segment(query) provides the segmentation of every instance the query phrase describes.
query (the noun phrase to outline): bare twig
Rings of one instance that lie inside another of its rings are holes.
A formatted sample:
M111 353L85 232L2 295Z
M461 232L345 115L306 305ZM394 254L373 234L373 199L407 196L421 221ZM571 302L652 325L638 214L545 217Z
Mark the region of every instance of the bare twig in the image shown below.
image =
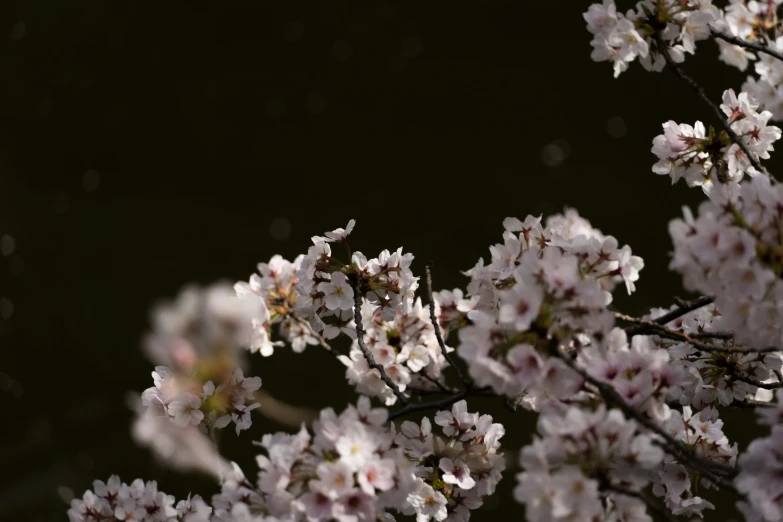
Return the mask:
M456 390L447 387L442 383L438 380L431 377L423 372L416 374L420 377L435 385L441 392L446 393L456 393Z
M362 297L357 285L355 281L351 281L354 294L354 317L356 325L357 342L360 349L368 363L369 367L378 371L382 380L392 391L402 405L408 405L408 400L395 383L391 379L385 371L383 366L375 362L374 357L366 345L364 339L364 331L361 313Z
M467 380L460 369L451 358L447 350L438 322L435 311L435 305L433 297L431 268L434 264L430 262L425 266L426 280L426 285L427 297L429 301L430 317L441 352L447 362L454 370L462 384L467 388L472 387L472 382Z
M768 174L767 172L757 159L753 157L745 144L731 127L726 118L726 116L721 110L718 105L711 101L701 86L694 80L684 73L681 67L673 61L669 53L665 43L659 38L658 43L660 51L664 58L669 68L695 92L711 109L715 115L732 142L738 146L746 156L754 168L760 172Z
M741 47L766 54L779 60L783 61L783 55L767 45L747 41L731 35L718 31L713 28L710 28L710 32L713 37Z

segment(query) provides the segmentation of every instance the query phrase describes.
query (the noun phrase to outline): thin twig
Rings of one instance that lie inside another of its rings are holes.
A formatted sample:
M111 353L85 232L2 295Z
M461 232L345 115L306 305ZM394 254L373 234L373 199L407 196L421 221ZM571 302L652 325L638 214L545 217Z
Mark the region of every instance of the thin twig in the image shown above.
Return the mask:
M731 127L726 118L726 116L721 110L718 105L711 101L701 86L694 80L684 73L680 66L674 62L669 53L665 43L659 38L658 43L660 51L669 67L677 76L691 87L696 93L711 109L717 117L721 125L733 143L737 144L755 169L762 173L768 173L752 155L746 145Z
M442 383L439 380L435 379L423 372L415 374L438 387L441 392L446 393L456 393L456 390L448 388Z
M783 55L767 45L765 45L747 41L731 35L718 31L713 28L710 28L710 32L713 37L720 39L732 44L769 55L779 60L783 61Z
M689 303L685 303L674 310L673 310L654 320L655 323L664 325L700 308L710 304L715 300L711 297L701 297Z
M474 387L465 389L459 391L453 395L445 398L433 401L407 404L404 408L390 414L389 419L390 421L414 412L443 408L451 405L454 403L471 396L495 396L497 395L488 388L479 388Z
M447 350L439 325L435 311L435 305L433 297L431 268L434 264L430 262L425 266L426 280L426 287L427 297L429 301L430 317L441 352L447 362L454 370L462 384L467 388L472 387L472 382L467 380L460 369L451 358Z
M354 294L354 313L355 325L357 336L357 342L359 347L368 363L369 367L378 371L383 382L390 388L401 404L408 405L408 400L395 383L391 379L385 371L383 366L375 362L374 357L366 345L364 339L364 331L361 313L362 297L355 281L351 281Z

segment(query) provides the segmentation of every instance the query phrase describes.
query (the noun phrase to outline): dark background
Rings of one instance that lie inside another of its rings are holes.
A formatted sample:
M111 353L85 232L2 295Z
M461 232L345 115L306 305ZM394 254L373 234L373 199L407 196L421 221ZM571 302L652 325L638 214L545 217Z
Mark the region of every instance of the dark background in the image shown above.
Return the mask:
M634 314L683 294L678 276L667 272L670 244L666 222L703 195L652 173L651 141L665 120L712 122L707 109L673 74L648 74L637 64L615 81L609 64L593 64L582 13L590 2L573 0L428 2L344 1L166 2L22 0L0 4L0 236L7 236L0 245L0 520L65 521L66 498L115 472L128 482L137 477L158 480L161 489L181 497L189 491L209 496L216 486L160 468L130 438L125 392L149 387L151 366L138 349L151 302L175 295L185 283L246 279L259 262L278 252L291 259L308 248L310 237L358 219L351 246L371 256L402 245L417 256L413 271L421 273L426 260L436 262L436 288L449 288L466 283L458 271L469 268L501 238L503 217L558 212L567 204L644 257L646 265L633 300L617 293L616 304ZM296 356L280 349L271 359L254 358L254 370L271 394L299 405L340 407L354 397L339 368L317 349ZM717 45L704 41L685 66L717 100L725 87L739 87L743 76L717 62ZM254 476L252 440L281 427L260 416L241 440L227 436L224 450ZM477 401L507 426L506 446L513 450L528 442L535 419ZM474 519L521 512L508 494L516 479L508 472L499 494ZM734 429L729 436L746 442L748 434ZM726 520L727 511L707 518Z

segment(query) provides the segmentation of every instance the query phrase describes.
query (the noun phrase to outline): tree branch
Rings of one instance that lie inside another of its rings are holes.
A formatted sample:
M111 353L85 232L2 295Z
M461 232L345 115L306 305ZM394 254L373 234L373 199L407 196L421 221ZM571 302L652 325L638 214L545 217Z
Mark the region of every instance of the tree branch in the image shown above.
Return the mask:
M747 41L737 37L718 31L713 28L710 28L710 32L713 38L720 39L729 43L751 50L763 53L773 57L779 60L783 61L783 55L767 45L765 45Z
M430 312L430 317L441 352L449 366L453 368L459 379L466 388L472 387L472 382L466 379L459 367L455 365L448 352L439 326L435 311L435 305L433 297L432 284L431 267L433 266L432 262L428 262L425 268L426 278L426 289Z
M731 375L737 380L761 388L769 390L774 390L783 388L783 383L779 382L765 383L753 377L747 375L732 373Z
M714 299L711 297L701 297L689 303L684 303L676 309L654 320L656 324L664 325L702 307L713 303Z
M660 51L664 58L669 68L695 92L711 109L718 119L721 125L733 143L737 145L747 157L750 162L755 169L762 173L768 174L767 172L757 159L753 157L745 144L731 127L718 105L711 101L699 84L683 72L679 65L675 63L669 54L665 43L659 39L658 42Z
M692 336L686 333L672 330L655 321L650 321L633 317L625 314L615 313L615 318L619 320L635 324L641 327L634 330L634 334L640 334L648 331L656 335L677 341L688 343L699 350L711 353L721 352L728 353L768 353L780 351L777 347L758 348L717 346L704 343L694 338L696 334ZM710 333L704 333L700 337L710 337ZM716 334L716 337L721 338L727 334Z
M359 347L368 363L369 367L378 371L383 382L390 388L401 404L408 405L408 400L388 375L382 365L376 363L372 354L366 345L364 339L364 331L361 313L362 297L355 281L351 281L354 293L354 317L356 325L357 341Z

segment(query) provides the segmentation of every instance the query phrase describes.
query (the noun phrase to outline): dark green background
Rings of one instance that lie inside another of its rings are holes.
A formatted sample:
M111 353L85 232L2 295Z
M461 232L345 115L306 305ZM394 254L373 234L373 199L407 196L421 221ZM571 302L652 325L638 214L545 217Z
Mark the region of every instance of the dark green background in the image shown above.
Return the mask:
M707 108L671 74L648 74L636 64L616 81L609 65L590 62L589 38L581 14L590 2L568 0L423 2L345 1L177 1L21 0L2 3L0 14L0 232L16 239L15 254L0 258L0 296L13 302L13 316L0 322L0 520L64 521L66 508L56 489L65 486L80 495L93 478L158 479L161 489L176 494L211 494L215 486L206 480L192 481L158 467L130 439L125 393L149 387L151 366L137 349L152 301L174 295L185 283L246 279L259 262L278 252L290 258L306 250L311 236L358 219L351 246L370 255L402 245L417 256L413 271L421 273L425 260L436 262L436 288L465 284L459 270L470 268L501 235L503 217L556 212L569 205L646 260L634 299L617 294L618 305L635 314L682 294L678 277L666 271L669 255L668 220L703 196L652 173L651 141L665 120L711 122ZM254 359L254 371L273 395L299 405L340 407L354 397L337 366L314 348L299 357L280 349L272 359ZM739 87L743 76L717 62L717 45L705 41L685 66L717 100L724 87ZM534 417L506 413L497 403L473 403L493 413L507 426L506 446L515 450L529 440ZM260 417L240 441L228 435L223 447L254 476L251 440L280 427ZM502 500L491 500L474 520L521 513L508 494L515 481L511 471L502 482ZM555 140L570 153L560 166L547 167L541 151ZM274 240L269 227L276 218L286 218L292 226L288 240ZM611 117L623 118L628 134L616 139L606 129ZM99 186L83 188L86 171L98 172Z

